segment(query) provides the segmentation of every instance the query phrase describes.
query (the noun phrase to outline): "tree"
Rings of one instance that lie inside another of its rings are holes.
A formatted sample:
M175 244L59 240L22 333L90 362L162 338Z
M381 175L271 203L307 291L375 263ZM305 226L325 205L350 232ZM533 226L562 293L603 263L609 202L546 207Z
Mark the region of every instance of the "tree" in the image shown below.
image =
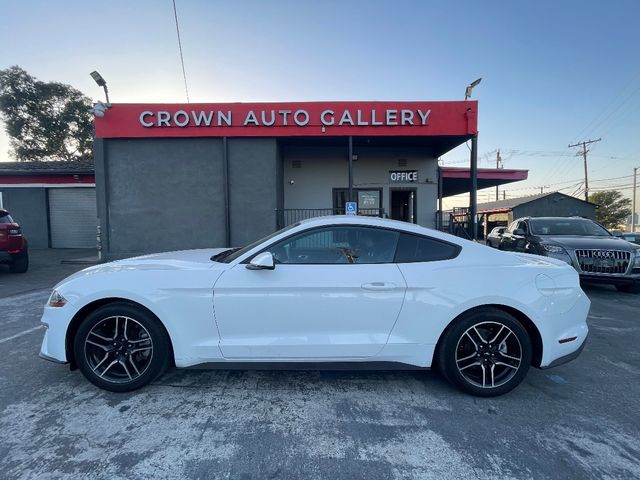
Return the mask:
M20 161L51 160L72 160L92 157L93 120L91 100L78 90L68 85L56 82L41 82L18 66L13 66L4 70L0 70L0 115L6 126L6 131L9 136L13 156Z
M596 221L607 228L612 229L617 228L620 224L624 223L626 219L631 213L630 204L631 206L631 199L623 197L621 191L611 190L592 193L589 196L589 201L600 206L596 211Z

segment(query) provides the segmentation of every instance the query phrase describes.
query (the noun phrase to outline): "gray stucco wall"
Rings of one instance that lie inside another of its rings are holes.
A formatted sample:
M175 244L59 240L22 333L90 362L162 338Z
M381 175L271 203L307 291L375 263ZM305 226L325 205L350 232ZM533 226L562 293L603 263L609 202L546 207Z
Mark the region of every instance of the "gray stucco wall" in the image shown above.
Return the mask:
M41 187L27 188L12 188L0 188L3 198L3 204L5 209L9 211L11 215L21 226L28 240L30 248L47 248L49 245L49 238L47 218L47 190Z
M437 161L428 149L420 148L374 148L360 147L353 151L358 154L358 159L353 165L353 176L354 188L382 189L382 206L389 215L391 211L391 189L412 188L417 189L417 224L433 228L435 221L435 212L437 208ZM332 188L348 188L348 170L346 149L342 147L289 146L283 149L284 181L284 208L333 208ZM393 184L389 182L389 170L418 170L418 183ZM406 166L399 166L399 160L406 160ZM299 168L292 167L298 161Z
M250 139L234 138L228 140L229 182L231 246L244 246L275 231L276 227L276 215L275 211L278 206L278 194L281 189L278 184L278 179L281 178L279 150L276 139Z
M562 217L575 216L579 216L595 220L595 214L596 206L572 197L567 196L560 194L553 194L513 208L513 219L529 216L533 217L540 216L558 216Z
M223 152L221 139L205 138L201 139L116 139L99 142L96 148L96 181L98 189L98 204L104 247L103 258L107 260L160 251L224 246L226 241L225 230Z

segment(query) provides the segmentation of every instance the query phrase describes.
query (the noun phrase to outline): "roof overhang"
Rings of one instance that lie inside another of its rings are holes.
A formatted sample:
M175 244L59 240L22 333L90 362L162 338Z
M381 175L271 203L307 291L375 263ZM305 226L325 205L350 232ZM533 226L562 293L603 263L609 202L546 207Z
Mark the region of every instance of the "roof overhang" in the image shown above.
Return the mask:
M478 190L502 185L524 180L528 179L528 170L504 169L478 169L477 178ZM447 197L459 194L470 192L470 180L471 176L469 168L449 167L440 167L440 174L442 179L443 197Z

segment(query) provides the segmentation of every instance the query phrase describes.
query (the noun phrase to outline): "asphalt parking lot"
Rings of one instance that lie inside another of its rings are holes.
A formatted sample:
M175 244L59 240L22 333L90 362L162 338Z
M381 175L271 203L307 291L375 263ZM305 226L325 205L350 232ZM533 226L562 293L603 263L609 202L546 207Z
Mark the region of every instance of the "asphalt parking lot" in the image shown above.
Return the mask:
M50 289L58 280L83 266L60 263L43 255L40 261L52 263L38 275L39 284L32 284L1 270L0 278L0 479L123 479L142 478L241 479L371 479L640 478L640 295L622 294L603 286L585 289L593 302L589 318L591 337L580 359L552 370L531 370L524 383L508 395L492 399L474 398L454 390L435 372L173 370L149 387L130 394L116 394L99 390L84 380L79 372L38 359L37 355L43 332L38 320Z

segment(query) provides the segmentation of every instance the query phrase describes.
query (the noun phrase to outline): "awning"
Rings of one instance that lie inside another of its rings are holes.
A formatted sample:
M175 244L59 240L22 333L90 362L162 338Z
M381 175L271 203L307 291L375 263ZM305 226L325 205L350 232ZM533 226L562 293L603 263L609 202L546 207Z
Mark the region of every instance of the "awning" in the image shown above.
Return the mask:
M478 170L477 178L478 190L507 184L528 179L528 170L506 169L492 169L482 168ZM442 196L447 197L459 194L470 192L470 168L448 167L440 167L440 172L442 180Z

